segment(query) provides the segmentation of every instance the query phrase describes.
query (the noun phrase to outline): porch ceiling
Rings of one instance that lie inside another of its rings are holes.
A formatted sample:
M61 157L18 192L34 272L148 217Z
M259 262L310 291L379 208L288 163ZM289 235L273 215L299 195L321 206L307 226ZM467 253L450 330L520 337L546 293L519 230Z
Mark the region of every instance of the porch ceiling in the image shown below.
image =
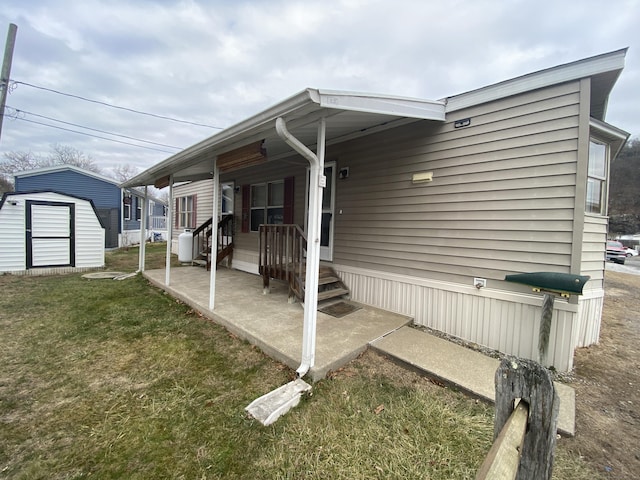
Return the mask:
M317 140L317 120L326 117L326 141L328 145L420 119L424 120L445 121L445 102L409 98L312 89L307 89L291 97L168 158L124 183L124 187L151 185L157 180L173 174L174 182L199 180L212 177L213 159L218 155L263 139L268 160L276 160L293 154L292 150L275 132L275 120L280 117L286 120L289 131L313 151Z

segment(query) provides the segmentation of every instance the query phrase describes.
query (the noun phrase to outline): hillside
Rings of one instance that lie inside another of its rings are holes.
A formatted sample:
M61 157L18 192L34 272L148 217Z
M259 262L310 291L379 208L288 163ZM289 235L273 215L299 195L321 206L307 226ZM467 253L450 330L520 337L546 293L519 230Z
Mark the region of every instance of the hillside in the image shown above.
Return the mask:
M611 237L624 234L634 234L640 232L640 138L636 138L627 143L615 161L611 163L610 176L609 205L609 232Z

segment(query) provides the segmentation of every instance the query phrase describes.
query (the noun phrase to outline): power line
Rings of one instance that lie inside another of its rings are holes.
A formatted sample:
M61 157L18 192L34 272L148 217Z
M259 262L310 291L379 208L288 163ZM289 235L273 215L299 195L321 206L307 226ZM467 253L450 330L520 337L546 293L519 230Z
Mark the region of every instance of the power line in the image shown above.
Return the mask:
M12 107L7 105L6 107L16 111L16 116L13 118L21 119L18 115L22 113L29 115L64 124L81 128L88 130L137 141L154 145L181 150L183 147L178 147L141 139L134 137L93 128L69 122L46 116L23 110Z
M77 99L106 106L113 108L127 111L138 114L145 115L161 119L187 124L222 130L223 128L200 123L183 120L161 115L145 112L100 101L91 99L81 96L67 93L21 81L9 80L15 84L19 84L42 90Z
M122 144L138 147L161 152L168 154L174 154L175 152L168 151L160 149L118 140L113 139L106 137L104 137L66 128L26 119L17 117L14 119L18 120L49 127L78 134L100 139Z

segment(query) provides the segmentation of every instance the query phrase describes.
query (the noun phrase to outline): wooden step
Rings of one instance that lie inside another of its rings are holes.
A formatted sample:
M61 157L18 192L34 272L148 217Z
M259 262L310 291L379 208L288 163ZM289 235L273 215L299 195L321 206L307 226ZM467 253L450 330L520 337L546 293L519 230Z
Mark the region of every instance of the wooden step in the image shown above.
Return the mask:
M318 285L325 285L338 282L341 281L339 277L333 276L327 276L325 277L320 277L318 283Z
M334 298L345 295L349 293L349 290L341 288L335 288L337 289L326 290L318 293L318 301L323 301L329 299Z

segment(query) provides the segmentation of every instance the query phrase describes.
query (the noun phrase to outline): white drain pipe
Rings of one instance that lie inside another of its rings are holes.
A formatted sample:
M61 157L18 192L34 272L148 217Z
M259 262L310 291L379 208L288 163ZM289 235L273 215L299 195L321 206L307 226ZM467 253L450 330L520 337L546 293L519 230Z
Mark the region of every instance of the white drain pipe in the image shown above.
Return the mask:
M314 366L315 358L319 266L320 262L320 237L323 190L326 185L326 178L324 174L325 141L326 137L326 121L324 117L319 120L317 142L317 153L315 154L287 130L286 121L280 117L276 119L276 133L293 149L309 161L310 167L309 198L307 238L307 249L303 335L301 364L296 371L300 379Z

